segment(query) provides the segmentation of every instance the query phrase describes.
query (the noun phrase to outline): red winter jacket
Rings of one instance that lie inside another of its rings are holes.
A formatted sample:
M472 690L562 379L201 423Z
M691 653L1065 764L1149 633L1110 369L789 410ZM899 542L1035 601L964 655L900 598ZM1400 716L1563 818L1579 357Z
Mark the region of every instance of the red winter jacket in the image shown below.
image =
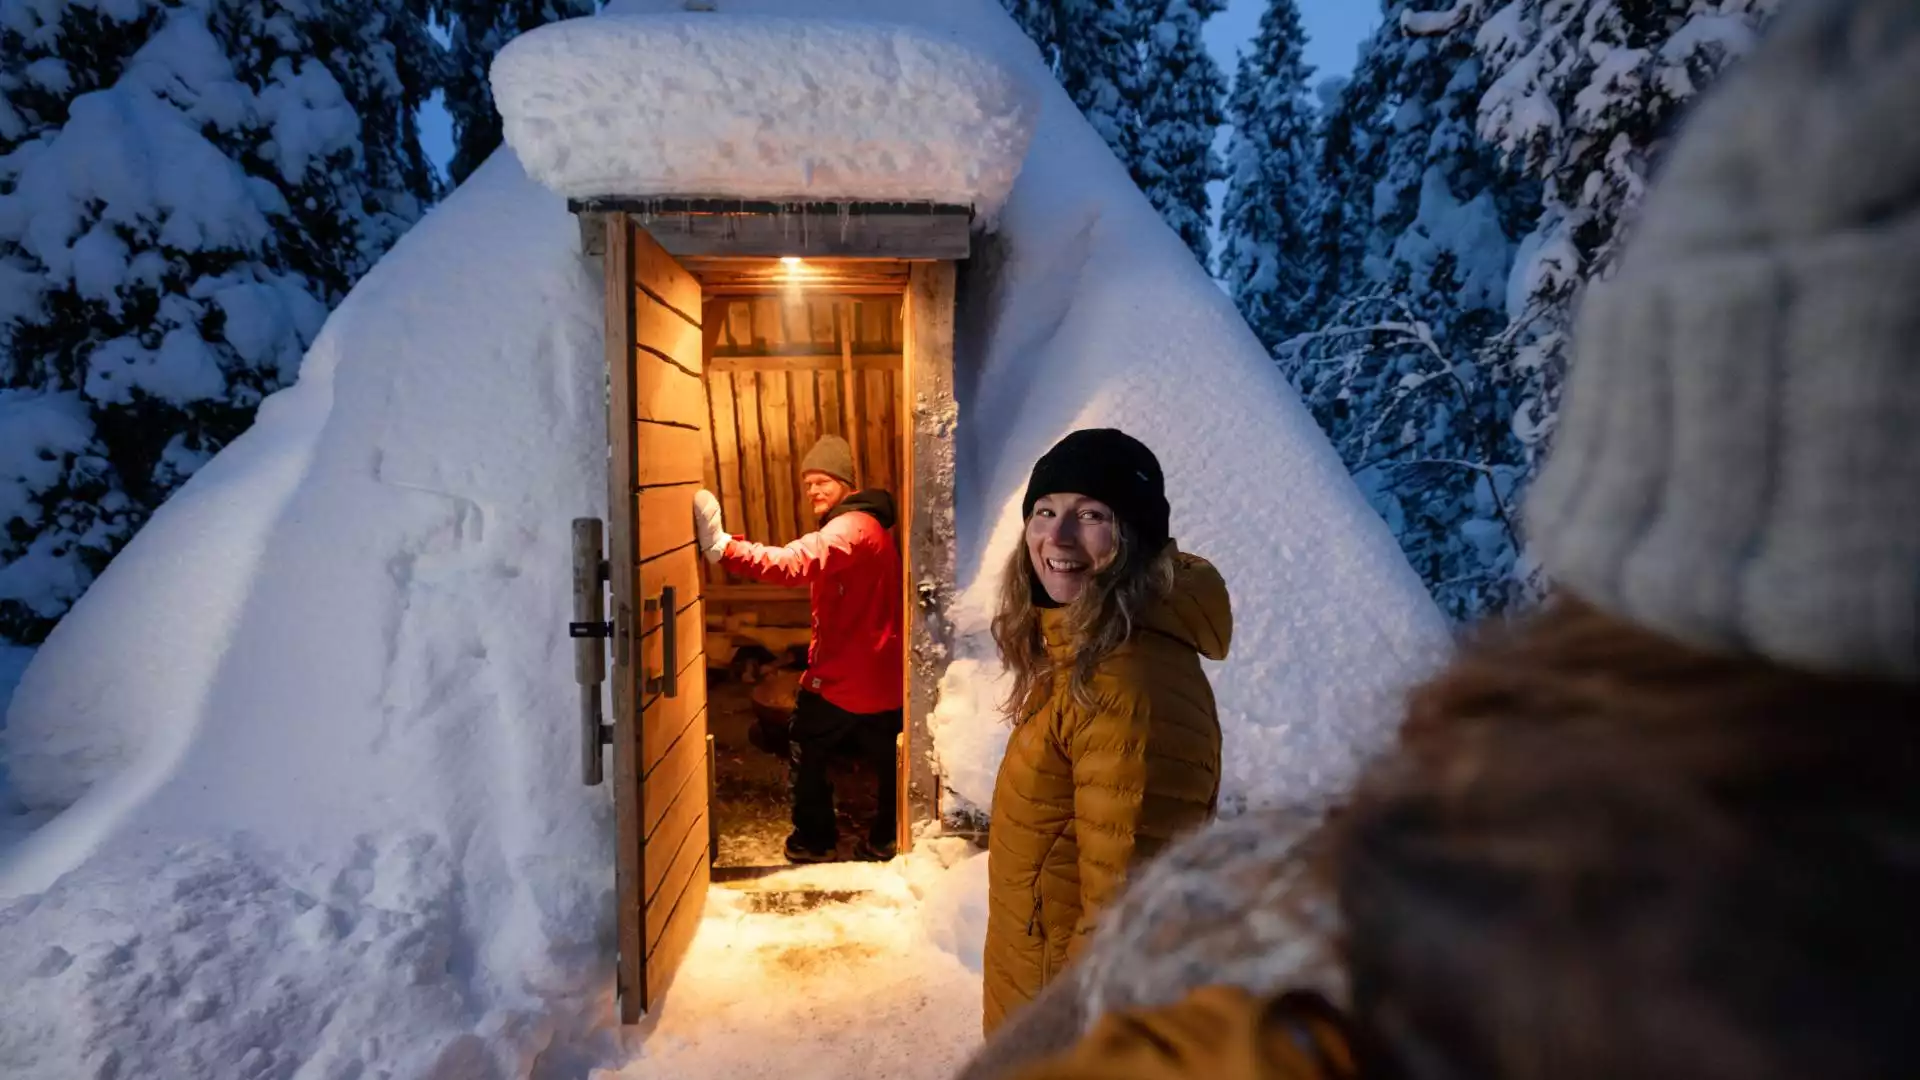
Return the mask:
M887 492L858 491L829 511L819 529L779 548L734 538L725 548L719 563L728 572L767 584L809 587L812 628L807 670L800 687L851 713L878 713L903 707L902 572L899 553L890 531L895 519L893 499Z

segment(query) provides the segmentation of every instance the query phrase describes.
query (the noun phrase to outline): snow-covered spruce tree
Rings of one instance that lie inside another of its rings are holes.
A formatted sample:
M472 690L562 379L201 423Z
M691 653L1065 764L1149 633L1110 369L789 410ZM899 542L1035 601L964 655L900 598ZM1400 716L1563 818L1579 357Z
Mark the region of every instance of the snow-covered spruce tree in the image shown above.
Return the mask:
M1523 452L1523 480L1530 478L1551 440L1567 363L1568 333L1578 292L1585 282L1605 273L1627 231L1649 175L1685 106L1730 63L1749 51L1778 0L1675 0L1661 4L1622 0L1462 0L1447 11L1406 16L1409 32L1469 39L1485 65L1487 89L1478 104L1478 133L1542 185L1543 209L1523 243L1506 293L1512 322L1481 359L1488 376L1511 384L1515 413L1512 426ZM1523 567L1527 597L1537 597L1545 584Z
M0 20L25 48L0 60L0 275L0 420L0 639L39 641L159 503L249 422L261 398L290 381L327 311L421 212L428 175L409 112L423 94L399 48L412 16L388 0L283 3L276 0L204 0L196 3L116 4L108 18L89 3L8 3ZM388 140L370 149L362 141L369 130ZM81 36L105 26L108 44Z
M1385 16L1327 121L1323 162L1328 180L1321 208L1316 328L1286 344L1280 352L1303 396L1445 610L1464 621L1506 605L1518 546L1513 501L1525 454L1511 433L1512 387L1481 367L1480 352L1505 328L1505 284L1516 242L1538 215L1532 188L1475 136L1476 109L1484 86L1483 69L1469 42L1409 36L1401 18L1417 8L1411 0L1388 0Z
M1318 121L1316 107L1307 87L1311 69L1302 59L1306 39L1295 0L1270 0L1254 39L1240 58L1227 111L1232 130L1226 153L1227 185L1223 206L1218 267L1242 314L1270 351L1309 326L1308 302L1313 280L1310 228L1314 203L1314 127Z
M1200 30L1205 19L1225 7L1225 0L1002 0L1005 6L1034 41L1071 99L1169 223L1180 233L1204 264L1209 260L1207 184L1222 172L1211 145L1222 119L1224 77L1205 49Z
M109 551L130 535L129 506L83 397L51 374L60 359L28 328L24 337L8 330L63 298L48 296L44 265L20 246L33 209L14 194L41 138L64 125L75 100L114 82L129 59L150 37L166 13L162 3L132 1L124 4L46 6L23 0L0 0L0 640L38 640L17 616L22 605L33 605L56 617L85 584L86 570L68 555L83 540Z
M1224 175L1213 146L1222 119L1222 103L1226 90L1224 76L1206 48L1200 31L1204 20L1224 9L1226 0L1164 0L1145 24L1137 157L1128 164L1135 180L1161 215L1180 234L1203 266L1211 263L1208 183Z
M596 9L595 0L423 0L449 36L443 100L453 124L454 152L447 170L452 184L462 183L503 141L501 121L493 100L489 75L494 56L514 37L551 22L592 14Z

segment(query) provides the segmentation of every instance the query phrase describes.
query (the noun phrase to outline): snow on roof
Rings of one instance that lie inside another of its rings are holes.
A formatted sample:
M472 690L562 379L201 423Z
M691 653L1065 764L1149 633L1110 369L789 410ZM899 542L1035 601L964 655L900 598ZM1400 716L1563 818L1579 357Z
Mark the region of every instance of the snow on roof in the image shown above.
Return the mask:
M1034 88L1015 71L961 40L900 23L684 13L580 18L546 26L518 37L500 52L490 74L507 141L533 177L566 196L731 196L760 199L932 202L971 206L990 218L1003 202L1027 152L1038 108Z
M571 640L570 519L606 511L603 287L561 199L500 153L407 235L334 312L291 386L166 504L64 619L21 679L5 732L18 797L57 816L0 858L0 1012L44 1038L0 1039L0 1075L64 1078L81 1059L131 1075L525 1075L541 1056L581 1073L626 1062L635 1050L610 1037L613 821L607 789L581 786ZM1117 425L1145 439L1166 467L1178 543L1221 567L1235 607L1232 657L1210 668L1224 730L1226 808L1337 793L1394 728L1401 690L1445 652L1448 629L1386 531L1238 314L1058 89L1044 84L1032 153L968 272L957 380L959 594L954 659L937 708L935 751L959 796L984 806L1006 736L985 622L1001 562L1019 534L1018 500L1034 458L1073 427ZM900 9L925 23L914 40L965 39L1041 85L1039 56L994 0L809 0L807 10L858 21ZM840 1076L864 1071L882 1024L830 1041ZM726 961L729 922L709 918L689 963ZM793 14L799 0L721 0L731 14ZM788 982L765 978L750 993L775 1013ZM926 930L951 953L977 931ZM949 970L925 981L941 994L968 982ZM971 1017L977 1001L941 998L937 1007ZM881 64L832 52L830 66Z

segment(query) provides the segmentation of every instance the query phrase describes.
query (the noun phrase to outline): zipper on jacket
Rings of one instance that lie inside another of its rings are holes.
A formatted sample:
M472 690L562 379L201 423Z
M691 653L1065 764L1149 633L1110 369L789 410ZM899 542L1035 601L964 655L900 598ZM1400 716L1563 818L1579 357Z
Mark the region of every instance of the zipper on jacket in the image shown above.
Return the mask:
M1041 927L1042 897L1036 892L1033 898L1033 911L1026 929L1028 937L1038 937L1044 942L1045 935Z

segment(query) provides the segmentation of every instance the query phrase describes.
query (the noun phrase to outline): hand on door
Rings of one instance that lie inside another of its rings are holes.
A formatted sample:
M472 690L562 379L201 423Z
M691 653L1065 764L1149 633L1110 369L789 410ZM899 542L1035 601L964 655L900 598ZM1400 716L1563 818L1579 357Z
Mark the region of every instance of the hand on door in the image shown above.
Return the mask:
M723 528L721 505L713 494L703 489L695 494L693 502L695 527L698 546L709 562L718 562L731 539Z

